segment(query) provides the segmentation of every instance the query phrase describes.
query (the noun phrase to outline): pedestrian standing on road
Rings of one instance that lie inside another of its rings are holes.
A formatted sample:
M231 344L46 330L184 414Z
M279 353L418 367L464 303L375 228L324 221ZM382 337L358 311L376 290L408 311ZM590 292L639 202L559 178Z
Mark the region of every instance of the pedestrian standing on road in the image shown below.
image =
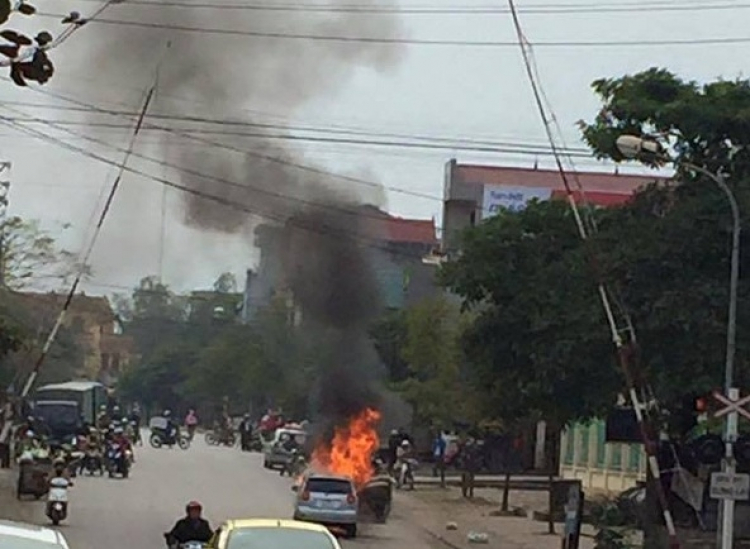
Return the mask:
M198 422L198 418L194 410L190 409L184 421L186 429L187 429L189 438L191 441L193 440L195 431L197 427Z
M474 438L470 437L466 442L462 451L462 494L464 498L473 499L474 495L475 480L475 476L479 468L479 462L480 458L479 449L477 442Z
M396 430L392 430L389 437L388 442L388 464L387 464L389 472L392 474L397 460L398 455L398 449L401 443L401 438L399 432Z
M446 464L445 460L446 456L447 443L444 432L438 431L433 443L432 452L433 450L434 465L433 472L434 476L439 476L440 480L440 484L442 488L445 488L445 474Z

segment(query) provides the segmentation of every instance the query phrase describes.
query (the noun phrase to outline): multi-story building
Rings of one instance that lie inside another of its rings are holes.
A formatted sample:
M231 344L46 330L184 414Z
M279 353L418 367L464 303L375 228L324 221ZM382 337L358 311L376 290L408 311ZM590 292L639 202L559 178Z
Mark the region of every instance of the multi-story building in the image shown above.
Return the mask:
M410 219L393 216L373 206L361 206L362 229L366 234L366 247L370 255L371 264L376 273L383 305L387 308L402 308L441 292L434 283L434 269L422 262L423 257L431 252L438 244L434 219ZM283 256L279 247L281 230L277 227L266 225L256 229L256 245L262 252L258 267L254 270L248 270L242 308L242 317L245 322L251 320L260 308L268 304L274 296L285 290ZM273 253L263 253L263 250L273 250Z
M460 164L454 159L446 164L444 188L443 227L443 252L449 255L459 249L461 231L493 215L501 208L520 209L532 200L566 199L568 195L562 175L556 170ZM645 477L646 464L644 452L640 445L605 443L605 422L601 419L584 424L576 424L565 430L560 437L560 473L562 477L583 480L584 487L618 492L628 488ZM584 195L587 202L601 208L625 203L638 189L663 179L655 176L622 175L618 173L592 172L565 173L565 178L572 189L575 201L581 201ZM535 463L538 467L543 465L543 450L547 436L543 422L538 426L535 438L536 456Z
M75 338L83 353L83 362L76 366L80 377L112 384L133 358L134 344L131 338L122 334L121 326L106 297L98 296L89 296L81 293L74 296L66 314L64 324ZM11 297L26 312L25 321L30 332L41 342L47 337L66 301L68 295L55 293L14 292Z

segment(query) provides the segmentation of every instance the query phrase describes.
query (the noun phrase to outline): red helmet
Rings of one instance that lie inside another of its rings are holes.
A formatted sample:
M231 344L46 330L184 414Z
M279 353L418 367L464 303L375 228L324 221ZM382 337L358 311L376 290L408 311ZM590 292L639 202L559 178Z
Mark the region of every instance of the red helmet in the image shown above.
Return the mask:
M188 515L191 510L195 510L202 511L202 505L197 501L191 501L187 504L186 509L186 513L187 511Z

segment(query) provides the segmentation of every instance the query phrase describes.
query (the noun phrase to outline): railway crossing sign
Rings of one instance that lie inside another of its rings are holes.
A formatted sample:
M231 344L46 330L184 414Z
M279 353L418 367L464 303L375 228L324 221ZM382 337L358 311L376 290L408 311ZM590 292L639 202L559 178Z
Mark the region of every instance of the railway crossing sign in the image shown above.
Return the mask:
M750 420L750 410L747 410L744 406L750 403L750 395L734 400L733 400L717 391L713 391L713 396L718 402L725 405L724 407L714 413L715 418L722 417L730 413L735 412L747 419Z

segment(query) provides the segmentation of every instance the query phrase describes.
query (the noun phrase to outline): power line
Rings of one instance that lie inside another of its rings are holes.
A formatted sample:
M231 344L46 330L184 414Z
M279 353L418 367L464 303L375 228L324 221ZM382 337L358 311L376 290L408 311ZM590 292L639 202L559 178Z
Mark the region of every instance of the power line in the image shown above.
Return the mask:
M414 259L414 254L389 247L380 240L352 231L346 232L334 229L327 225L304 223L299 219L291 218L263 211L224 197L192 188L129 166L123 166L124 171L133 174L205 200L276 223L290 225L301 230L326 236L346 238L359 242L368 247L385 251L393 255L401 255L408 258ZM17 122L10 121L0 116L0 123L26 133L30 133L44 140L76 153L105 164L121 167L122 164L86 149L72 144L40 131L29 128ZM353 210L348 213L355 214L359 213Z
M413 38L345 36L299 33L292 33L199 27L195 26L166 24L99 18L92 23L99 24L205 34L255 38L329 42L338 43L361 43L385 45L409 45L490 48L517 47L517 43L510 41L481 41L459 40L421 39ZM750 42L750 37L716 37L714 38L621 40L601 41L557 41L535 42L535 47L552 48L616 47L684 46L707 45L726 45ZM57 18L65 17L65 14L38 12L38 15Z
M389 190L393 192L422 198L435 199L434 195L412 191L396 187L385 186L378 183L359 178L334 173L323 169L267 154L243 149L224 143L217 142L198 137L182 131L152 124L144 124L145 128L157 128L167 132L172 133L199 143L240 153L252 157L305 172L323 176L338 180L357 184L381 190L382 189ZM93 112L98 112L104 114L109 114L106 109L101 109L94 105L88 104L51 91L32 86L31 89L43 95L47 95L70 103L89 108ZM84 139L88 137L81 134L77 134ZM0 76L0 79L7 79Z
M430 7L405 7L340 5L336 6L317 4L253 4L189 2L170 0L127 0L127 5L169 8L181 8L224 11L298 12L305 13L320 13L324 14L339 13L369 15L467 15L510 14L510 9L491 5ZM730 4L697 3L692 5L656 2L627 4L615 6L604 6L600 4L541 4L519 8L518 12L526 15L543 14L612 13L635 12L709 11L713 11L748 8L750 3Z
M434 143L428 142L366 139L298 135L279 133L246 132L226 130L198 129L185 129L180 131L192 136L198 134L242 137L284 142L289 141L354 145L377 147L391 147L409 149L425 149L487 153L508 153L538 156L552 156L553 152L546 148L523 145L517 146L509 144L504 146L482 145L466 145L458 143ZM30 117L10 117L9 120L23 123L42 124L50 123L61 126L71 126L122 130L130 128L128 124L45 119ZM572 156L583 158L592 158L592 154L584 149L568 151ZM143 131L175 132L174 128L157 127L146 124Z
M234 127L245 127L268 130L276 130L296 132L350 135L396 139L406 139L450 144L452 149L454 144L471 145L505 148L537 149L549 153L549 146L540 144L487 140L469 138L437 136L433 135L386 132L379 132L363 129L331 126L327 127L308 125L278 124L246 121L234 119L221 119L197 116L150 113L147 118L173 122L182 122ZM138 114L130 110L99 108L95 111L88 107L66 106L19 101L4 101L4 105L11 105L73 112L92 113L129 118L134 117ZM221 135L243 135L242 133L190 128L182 128L191 133L207 133ZM583 153L590 157L590 150L584 147L570 147L565 150ZM61 120L56 123L79 124L81 121L71 121ZM86 125L106 127L100 123L86 121ZM112 126L114 128L130 128L130 125ZM250 137L254 137L258 134L246 134Z

